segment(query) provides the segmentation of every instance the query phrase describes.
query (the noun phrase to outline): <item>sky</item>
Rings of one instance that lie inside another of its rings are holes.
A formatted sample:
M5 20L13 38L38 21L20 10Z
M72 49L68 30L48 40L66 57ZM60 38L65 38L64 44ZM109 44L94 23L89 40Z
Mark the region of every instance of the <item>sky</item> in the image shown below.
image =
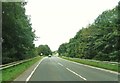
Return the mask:
M108 10L113 8L118 4L119 0L27 0L28 2L26 6L25 7L26 11L26 15L30 15L31 19L32 27L36 32L35 33L38 38L37 41L34 41L36 47L42 44L44 45L46 44L50 47L52 51L58 50L59 47L62 43L69 42L69 39L74 37L79 30L83 27L85 27L89 24L93 23L94 21L103 11Z

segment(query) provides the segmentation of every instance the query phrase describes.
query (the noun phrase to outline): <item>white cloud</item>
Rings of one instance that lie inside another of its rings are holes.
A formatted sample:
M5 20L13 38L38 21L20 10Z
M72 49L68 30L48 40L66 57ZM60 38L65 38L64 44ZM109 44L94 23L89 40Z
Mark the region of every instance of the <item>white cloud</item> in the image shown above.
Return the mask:
M48 44L52 50L57 50L60 44L65 43L63 42L68 42L70 38L74 37L76 33L77 32L83 27L87 26L88 24L93 22L96 17L104 11L110 9L114 8L117 5L118 1L119 0L28 0L28 4L25 6L27 15L31 15L31 21L33 29L37 30L36 31L36 35L41 38L39 40L35 42L36 46L37 46L40 44Z

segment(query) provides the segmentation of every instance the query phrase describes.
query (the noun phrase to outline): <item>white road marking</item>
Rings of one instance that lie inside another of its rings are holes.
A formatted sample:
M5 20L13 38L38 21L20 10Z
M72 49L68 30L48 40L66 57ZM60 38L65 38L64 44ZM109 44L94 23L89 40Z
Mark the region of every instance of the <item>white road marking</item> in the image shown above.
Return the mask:
M75 72L68 68L66 68L66 69L76 75L84 80L88 80Z
M64 59L62 60L64 60L74 63L78 65L80 65L88 67L95 69L102 70L100 71L105 71L111 73L117 74L118 76L118 72L113 71L100 68L92 66L79 63L72 61ZM59 58L61 59L63 58Z
M80 64L81 63L72 62L79 65L81 65L95 69L96 69L107 72L111 73L118 74L118 72L115 72L113 71L100 68L88 65Z
M26 80L26 82L29 81L35 71L40 64L45 58L42 58L41 60L34 69L31 73Z
M60 63L57 63L61 66L64 66Z

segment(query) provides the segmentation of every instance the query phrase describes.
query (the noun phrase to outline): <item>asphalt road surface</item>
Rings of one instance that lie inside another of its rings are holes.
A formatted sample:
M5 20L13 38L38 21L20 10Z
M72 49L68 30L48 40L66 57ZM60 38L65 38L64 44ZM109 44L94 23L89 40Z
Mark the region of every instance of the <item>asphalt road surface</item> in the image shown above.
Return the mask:
M53 56L51 57L46 57L42 59L42 60L35 64L30 68L22 74L16 79L14 80L17 81L118 81L118 74L114 72L102 70L94 68L77 63L63 59L62 59L58 57Z
M27 81L118 81L118 75L117 73L101 70L94 68L86 66L85 66L81 64L66 60L62 59L58 57L53 56L51 57L45 57L41 62L40 60L39 65L37 62L37 66L35 65L33 70L30 71L32 71L27 77L27 74L24 75L24 72L17 80L17 82L19 78L23 79L22 77L26 75L26 79L25 77L23 78Z

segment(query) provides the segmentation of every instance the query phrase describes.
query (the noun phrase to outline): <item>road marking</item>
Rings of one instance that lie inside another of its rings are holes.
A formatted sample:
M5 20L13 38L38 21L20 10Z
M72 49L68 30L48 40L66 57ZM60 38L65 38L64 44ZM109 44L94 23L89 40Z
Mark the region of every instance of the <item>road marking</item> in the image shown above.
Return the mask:
M79 63L72 61L64 59L62 60L68 61L74 63L78 65L80 65L88 67L95 69L102 70L100 71L105 71L111 73L119 75L118 74L120 73L113 71L104 69L92 66ZM61 57L60 59L62 59Z
M60 63L57 63L61 66L64 66Z
M66 68L66 69L76 75L84 80L88 80L75 72L68 68Z
M31 73L26 80L26 82L29 81L35 71L40 64L45 58L42 58L40 61Z
M79 65L81 65L95 69L107 72L111 73L118 74L118 72L115 72L113 71L100 68L88 65L80 64L81 63L72 62Z

